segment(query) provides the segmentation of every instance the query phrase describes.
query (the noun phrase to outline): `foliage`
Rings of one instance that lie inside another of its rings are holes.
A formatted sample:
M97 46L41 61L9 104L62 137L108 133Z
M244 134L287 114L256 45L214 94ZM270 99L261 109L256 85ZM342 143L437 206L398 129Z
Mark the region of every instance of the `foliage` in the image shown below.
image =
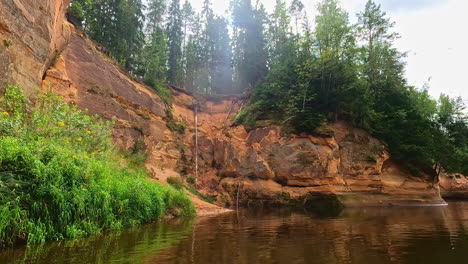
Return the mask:
M175 189L180 190L182 189L184 185L183 184L180 178L176 177L168 177L166 180L168 184L175 188Z
M180 122L178 122L173 119L172 119L168 121L166 125L171 131L179 134L183 134L185 133L186 125Z
M195 179L192 177L190 176L186 178L186 182L190 184L195 184Z
M187 186L185 186L185 189L202 200L209 203L214 203L216 200L216 196L213 196L205 195L199 192L194 188Z
M9 47L13 44L12 43L10 40L3 40L3 45L8 48Z
M169 9L169 14L167 25L168 43L169 47L168 70L168 82L175 85L179 85L181 81L181 66L180 62L182 58L182 44L183 40L182 23L182 13L180 7L180 0L172 0Z
M145 145L143 140L141 139L137 139L134 144L125 154L125 158L128 160L129 164L136 166L141 166L144 164L148 157L148 155L145 150Z
M122 162L122 158L114 148L111 139L111 123L103 121L64 103L52 93L44 93L37 99L36 106L29 111L25 110L25 99L18 87L8 86L0 106L2 113L0 117L0 245L5 246L17 243L39 243L49 240L56 240L74 238L111 229L118 229L154 220L164 215L168 209L178 209L184 215L193 214L194 210L189 199L181 192L149 180L146 170L130 167Z

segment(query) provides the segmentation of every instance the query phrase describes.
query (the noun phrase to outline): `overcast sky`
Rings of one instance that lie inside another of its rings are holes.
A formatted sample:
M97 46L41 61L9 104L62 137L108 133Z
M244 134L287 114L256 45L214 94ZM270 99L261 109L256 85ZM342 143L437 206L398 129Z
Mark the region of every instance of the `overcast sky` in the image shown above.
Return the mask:
M430 78L430 93L437 98L441 92L453 96L462 96L468 104L468 37L467 33L468 19L468 0L375 0L381 4L383 9L396 23L395 31L400 33L402 37L396 44L400 51L408 51L407 66L407 79L410 84L420 87ZM348 11L352 22L356 21L355 14L364 8L366 0L341 0L342 7ZM218 14L225 14L229 4L229 0L213 0L213 7ZM310 18L316 16L316 6L319 0L303 0ZM270 12L273 8L275 0L260 0ZM189 0L196 7L201 7L202 0Z

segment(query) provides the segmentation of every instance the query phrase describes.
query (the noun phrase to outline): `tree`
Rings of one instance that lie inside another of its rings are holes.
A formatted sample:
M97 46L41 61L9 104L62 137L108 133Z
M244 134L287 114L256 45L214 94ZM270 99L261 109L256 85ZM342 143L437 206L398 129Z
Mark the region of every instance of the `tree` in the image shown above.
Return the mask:
M180 7L180 0L172 0L169 10L169 15L167 25L167 29L169 49L168 68L168 82L175 85L180 85L182 78L181 62L182 56L182 47L181 47L183 39L182 28L182 15Z
M345 92L354 82L355 73L353 73L354 67L353 63L354 55L353 49L355 44L348 18L348 13L339 7L337 0L324 0L318 7L319 14L316 17L315 24L316 22L315 37L319 51L319 78L320 82L317 94L319 106L322 110L333 111L336 120L341 111L343 97Z
M132 72L136 72L139 66L141 52L144 42L143 26L145 18L142 11L143 7L141 0L75 0L72 4L72 6L80 3L84 13L82 24L92 39L109 50L111 56L115 58L119 63Z
M147 33L150 35L157 33L158 31L164 27L164 17L166 12L167 6L167 1L165 0L149 0L147 10L148 8L147 19Z
M381 62L387 59L381 57L387 55L392 55L395 57L400 57L400 55L395 49L391 50L393 42L399 35L390 31L394 24L390 19L386 17L386 13L381 10L381 6L376 4L373 0L368 0L364 11L358 14L358 23L357 28L358 35L362 41L366 42L366 44L361 50L364 63L364 72L369 83L374 96L378 97L380 85L378 81L381 77L381 69L386 64Z
M289 13L290 11L291 16L293 16L295 20L295 25L296 35L299 35L300 31L299 30L299 20L300 20L304 10L304 5L301 0L292 0L289 9Z
M211 28L210 37L213 41L213 47L212 47L209 61L211 63L210 67L211 91L218 94L228 94L232 93L232 68L231 63L232 51L230 43L231 42L228 31L228 22L223 18L218 17L212 20L211 20L209 28Z
M265 27L267 23L267 16L264 7L261 5L254 9L251 4L251 0L233 0L231 3L231 9L233 25L234 67L234 74L235 86L234 91L241 92L247 89L251 89L257 85L267 74L267 57L266 48Z
M152 35L151 39L149 44L145 46L143 53L144 55L144 79L147 84L153 87L161 87L166 80L167 76L167 68L168 52L167 41L165 33L162 28L158 28Z
M290 23L291 18L290 17L287 10L285 1L281 0L277 0L275 8L273 13L271 17L269 29L269 39L268 43L269 49L269 66L274 68L273 64L284 62L284 59L292 55L293 57L295 52L294 47L293 39L291 38Z

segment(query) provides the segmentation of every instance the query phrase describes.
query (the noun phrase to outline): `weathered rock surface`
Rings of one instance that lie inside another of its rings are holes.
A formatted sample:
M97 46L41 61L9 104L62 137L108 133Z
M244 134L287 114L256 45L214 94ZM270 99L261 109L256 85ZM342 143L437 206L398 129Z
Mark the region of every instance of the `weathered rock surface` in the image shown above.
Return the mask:
M129 148L139 140L143 141L150 156L147 163L155 178L164 182L166 177L188 176L197 177L197 186L203 194L215 196L220 205L257 202L273 204L287 204L300 202L312 195L336 195L342 203L349 205L365 204L376 205L407 203L444 203L439 194L438 185L434 186L429 177L414 178L391 159L383 144L363 131L341 123L332 124L331 128L334 132L334 137L322 137L307 135L282 134L281 128L272 126L248 131L242 126L231 126L233 116L243 106L243 100L237 96L197 99L182 92L174 91L173 115L176 121L184 124L187 128L183 135L172 133L167 127L166 105L151 89L131 79L117 66L97 50L91 42L77 33L73 33L68 46L57 60L56 64L46 73L43 89L50 85L68 101L76 103L79 107L89 109L90 114L98 114L108 119L115 118L114 140L120 147ZM198 109L198 177L195 172L195 110L196 105Z
M455 174L441 173L440 178L440 184L441 194L444 198L463 199L468 199L468 177L462 174Z
M30 95L34 94L34 89L39 88L45 71L65 47L70 35L70 29L64 19L65 11L71 0L2 0L0 4L0 87L4 87L9 84L19 85Z
M90 113L115 120L114 140L117 145L127 149L142 141L149 156L146 166L152 171L154 178L164 182L167 177L190 176L198 178L196 185L204 194L216 196L218 203L222 205L257 202L275 204L305 203L311 196L334 196L347 205L367 204L372 205L407 203L443 203L438 188L429 177L414 178L391 159L384 145L361 130L355 129L343 123L332 124L333 137L285 134L277 127L271 126L248 131L242 126L232 126L232 118L243 106L245 100L236 96L196 99L191 95L174 91L173 115L176 122L183 123L187 128L184 134L173 133L166 127L169 120L167 115L168 107L153 90L132 79L111 60L97 50L91 41L73 30L71 25L63 22L64 11L69 1L48 1L6 0L1 3L0 37L7 40L0 53L0 85L15 83L31 91L42 83L42 90L53 88L68 102L73 102ZM199 150L195 152L195 130L198 130ZM197 106L198 110L196 125L194 110ZM195 174L195 160L200 168ZM63 44L68 42L62 53ZM50 64L54 65L45 72Z

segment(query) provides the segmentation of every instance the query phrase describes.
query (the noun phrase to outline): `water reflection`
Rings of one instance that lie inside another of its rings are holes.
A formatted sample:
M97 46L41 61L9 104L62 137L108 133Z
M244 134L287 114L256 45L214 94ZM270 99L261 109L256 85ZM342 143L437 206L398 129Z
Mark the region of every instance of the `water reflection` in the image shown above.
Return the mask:
M74 242L51 244L45 246L23 250L11 250L0 254L0 263L179 263L372 263L464 263L468 257L468 202L455 202L446 207L403 207L381 208L349 208L342 211L337 215L327 215L286 210L244 210L239 212L211 218L198 218L190 222L184 221L166 224L154 224L116 234L111 234Z
M156 223L128 229L120 232L112 232L105 234L72 241L68 241L57 243L49 243L39 246L33 246L26 248L12 249L0 253L0 263L25 263L63 264L84 263L88 264L95 263L144 263L144 258L149 255L156 254L160 251L190 237L194 220L182 220L173 221L169 224L163 223Z

